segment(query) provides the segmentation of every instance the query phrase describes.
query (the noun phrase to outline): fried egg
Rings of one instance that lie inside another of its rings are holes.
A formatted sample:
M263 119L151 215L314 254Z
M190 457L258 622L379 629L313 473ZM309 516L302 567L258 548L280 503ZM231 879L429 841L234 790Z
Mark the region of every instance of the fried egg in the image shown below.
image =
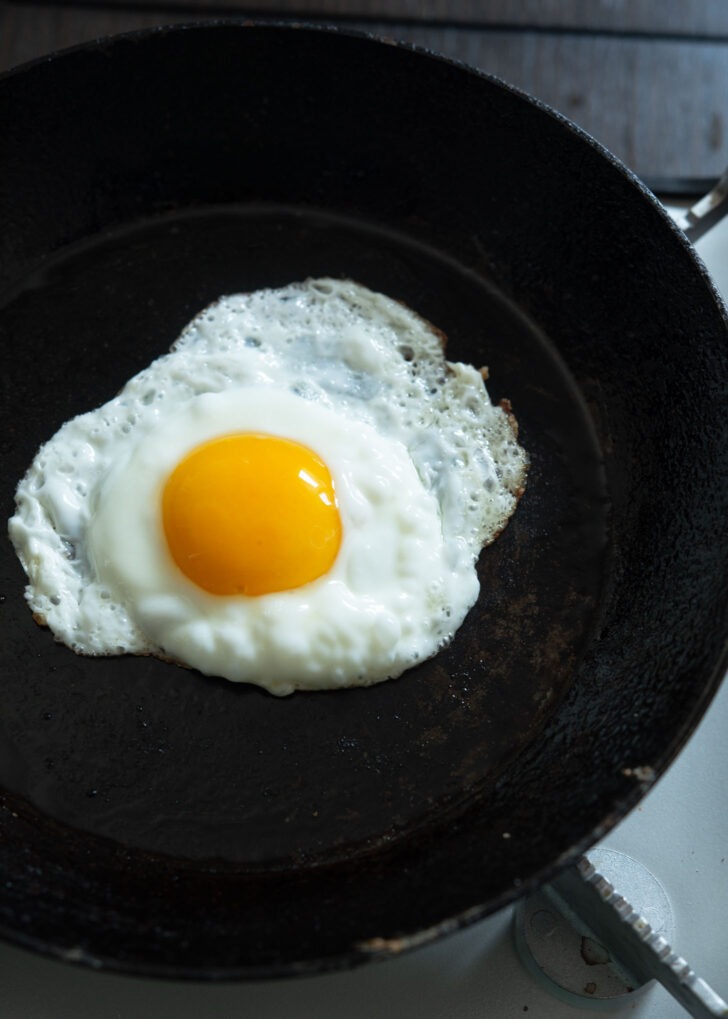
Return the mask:
M83 655L152 654L215 676L258 684L275 694L378 683L430 657L450 641L479 594L476 562L481 549L496 538L514 511L525 482L527 459L508 408L490 404L481 371L445 360L441 333L400 303L349 281L321 279L221 298L191 321L169 352L138 374L110 402L65 424L41 449L19 486L8 531L29 579L25 597L36 616L62 641Z

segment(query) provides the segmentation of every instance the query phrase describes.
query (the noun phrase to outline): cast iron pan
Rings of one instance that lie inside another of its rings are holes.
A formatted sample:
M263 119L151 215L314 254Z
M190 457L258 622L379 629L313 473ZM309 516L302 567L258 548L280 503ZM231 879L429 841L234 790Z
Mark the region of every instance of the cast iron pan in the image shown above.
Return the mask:
M604 151L558 116L501 83L421 52L360 37L296 27L209 24L105 40L23 68L0 80L3 405L3 508L11 515L14 488L39 446L65 420L100 403L169 345L189 318L218 295L327 274L349 277L404 301L449 334L450 357L490 366L492 398L510 397L532 462L526 495L504 534L481 558L482 597L448 650L396 680L365 690L275 697L148 659L80 659L35 625L22 599L24 576L7 541L2 543L2 682L0 686L0 933L11 940L67 959L139 973L210 978L262 977L346 966L415 945L496 910L570 861L632 807L681 747L720 681L728 628L728 452L726 323L722 309L691 249L640 185Z

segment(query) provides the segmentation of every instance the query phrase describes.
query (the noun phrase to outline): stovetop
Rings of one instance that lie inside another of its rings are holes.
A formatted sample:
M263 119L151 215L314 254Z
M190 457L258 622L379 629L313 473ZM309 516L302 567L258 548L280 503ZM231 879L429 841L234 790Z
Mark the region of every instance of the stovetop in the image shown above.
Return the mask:
M437 943L393 960L352 971L296 980L217 985L143 979L96 972L53 961L0 942L0 1015L5 1019L194 1019L204 1016L313 1019L377 1019L395 1014L400 1019L512 1019L584 1019L595 1014L592 1009L571 1006L551 996L525 969L516 952L512 935L512 912L509 908ZM728 745L728 686L725 682L695 733L674 763L639 806L600 845L622 852L646 865L666 889L674 917L674 946L723 997L728 997ZM652 985L609 1012L616 1019L680 1019L687 1014L660 986ZM728 223L726 219L696 245L722 294L728 299Z

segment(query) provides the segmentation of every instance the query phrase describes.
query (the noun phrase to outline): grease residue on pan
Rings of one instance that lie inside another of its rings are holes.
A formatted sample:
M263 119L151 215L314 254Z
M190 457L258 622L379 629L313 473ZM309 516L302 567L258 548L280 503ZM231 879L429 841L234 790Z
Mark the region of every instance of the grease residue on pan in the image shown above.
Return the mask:
M0 328L7 339L21 335L7 412L12 438L6 482L6 517L12 510L12 490L39 445L66 419L109 398L125 379L166 349L192 314L223 293L279 285L317 275L347 276L405 302L449 335L448 357L490 367L490 396L511 398L531 464L526 495L502 537L480 557L481 597L451 646L428 663L376 688L277 698L143 658L92 660L75 656L34 625L22 599L23 575L7 542L1 552L8 632L6 677L0 696L0 784L55 820L135 848L186 858L217 858L250 868L320 863L438 826L483 796L517 753L530 741L567 688L586 640L596 624L607 559L606 495L601 458L585 406L557 356L535 327L478 276L432 250L399 235L330 214L269 205L175 213L100 236L63 254L9 295L0 313Z

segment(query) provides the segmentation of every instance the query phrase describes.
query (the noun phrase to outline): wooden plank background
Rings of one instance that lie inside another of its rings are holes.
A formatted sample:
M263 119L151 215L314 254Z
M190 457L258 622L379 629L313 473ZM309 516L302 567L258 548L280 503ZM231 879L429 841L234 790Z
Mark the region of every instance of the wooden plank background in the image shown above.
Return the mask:
M347 26L426 47L496 75L539 97L590 132L640 175L664 189L671 180L697 192L728 165L728 6L724 0L503 0L293 0L258 0L254 4L238 0L88 0L84 2L0 1L0 71L92 38L146 27L218 17L285 17Z

